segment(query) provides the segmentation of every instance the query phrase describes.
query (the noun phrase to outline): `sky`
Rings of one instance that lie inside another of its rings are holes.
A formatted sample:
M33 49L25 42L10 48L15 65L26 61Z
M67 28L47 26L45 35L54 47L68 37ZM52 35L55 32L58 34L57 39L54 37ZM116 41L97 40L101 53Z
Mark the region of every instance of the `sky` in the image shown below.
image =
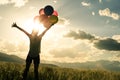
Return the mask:
M0 0L0 52L3 52L12 55L16 55L20 57L25 59L28 53L29 49L29 40L27 36L22 32L14 28L11 28L12 23L16 21L17 25L24 29L28 32L31 33L35 16L39 15L39 10L47 5L49 5L53 6L56 11L58 12L59 16L58 15L59 20L58 23L53 26L52 27L45 35L42 40L41 50L40 57L41 55L41 60L49 61L66 62L82 62L91 61L102 60L119 61L120 59L120 4L119 6L120 0L68 0ZM43 26L39 26L41 31L45 28Z

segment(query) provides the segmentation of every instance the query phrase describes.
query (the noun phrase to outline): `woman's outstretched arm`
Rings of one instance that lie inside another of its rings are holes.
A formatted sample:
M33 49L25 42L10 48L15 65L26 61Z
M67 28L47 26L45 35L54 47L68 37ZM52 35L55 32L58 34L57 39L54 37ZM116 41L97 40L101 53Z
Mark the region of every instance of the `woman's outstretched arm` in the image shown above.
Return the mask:
M23 32L29 37L30 35L28 32L16 25L18 24L14 23L13 22L12 27L16 27L17 28Z
M53 25L49 26L51 27L45 29L39 36L39 37L43 37L45 34Z

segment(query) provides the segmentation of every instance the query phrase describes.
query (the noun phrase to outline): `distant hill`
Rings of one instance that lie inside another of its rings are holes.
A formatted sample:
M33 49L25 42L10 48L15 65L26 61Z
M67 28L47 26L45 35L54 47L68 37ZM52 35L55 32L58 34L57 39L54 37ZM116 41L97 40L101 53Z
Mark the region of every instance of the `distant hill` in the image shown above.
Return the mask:
M118 61L112 61L104 60L100 60L98 61L93 61L81 63L56 63L58 66L68 68L73 68L86 69L101 69L113 71L120 71L120 62Z
M21 63L25 63L25 60L17 56L13 55L9 55L5 53L0 52L0 61L3 62L10 62ZM48 67L46 66L53 67L59 67L57 65L45 63L41 63L40 66L41 66Z
M70 68L85 69L100 69L114 71L120 71L120 62L118 61L112 61L104 60L101 60L97 61L92 61L81 63L78 62L74 63L63 63L48 61L40 61L43 62L39 65L44 66L48 66L48 65L52 67L56 67L60 66L58 67ZM25 62L25 60L19 57L14 55L10 55L3 53L0 52L0 61L10 62L23 63Z
M10 55L0 52L0 61L9 62L24 63L25 62L24 59L23 59L19 57L14 55Z

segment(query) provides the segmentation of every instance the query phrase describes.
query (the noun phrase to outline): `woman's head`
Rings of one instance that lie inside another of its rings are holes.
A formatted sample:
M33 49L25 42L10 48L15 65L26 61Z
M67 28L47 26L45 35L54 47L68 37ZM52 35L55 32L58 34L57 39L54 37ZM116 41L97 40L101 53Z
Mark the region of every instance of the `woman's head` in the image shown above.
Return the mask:
M33 29L32 31L32 35L35 36L37 36L39 31L37 30L39 29Z

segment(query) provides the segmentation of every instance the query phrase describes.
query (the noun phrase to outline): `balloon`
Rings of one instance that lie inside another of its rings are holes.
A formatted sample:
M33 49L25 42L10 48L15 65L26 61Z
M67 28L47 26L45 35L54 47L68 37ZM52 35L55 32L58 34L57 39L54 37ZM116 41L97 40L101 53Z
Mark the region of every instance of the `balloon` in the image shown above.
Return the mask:
M52 24L52 22L51 24L47 15L41 15L39 19L40 19L40 21L44 26L45 28L49 28Z
M44 12L47 16L48 16L52 15L54 10L52 6L48 5L46 7L45 5Z
M49 17L49 21L53 24L57 23L58 21L58 17L54 15L52 15Z
M56 11L54 11L52 15L58 16L58 12Z
M35 16L34 19L34 21L36 21L43 24L45 28L49 28L50 27L58 22L58 12L53 10L55 9L51 6L49 5L48 5L46 6L45 7L40 9L39 12L39 16Z
M41 15L42 15L46 14L44 13L44 9L42 7L39 11L40 16Z
M38 22L38 24L40 20L39 19L39 15L34 17L34 22Z
M45 28L47 28L51 27L52 23L50 22L49 18L45 18L47 19L43 19L45 20L42 22Z
M45 22L44 20L44 24L43 24L45 28L47 28L51 27L52 23L49 22L49 20L48 18Z
M47 18L48 20L48 16L44 15L40 15L39 18L40 22L43 23Z

